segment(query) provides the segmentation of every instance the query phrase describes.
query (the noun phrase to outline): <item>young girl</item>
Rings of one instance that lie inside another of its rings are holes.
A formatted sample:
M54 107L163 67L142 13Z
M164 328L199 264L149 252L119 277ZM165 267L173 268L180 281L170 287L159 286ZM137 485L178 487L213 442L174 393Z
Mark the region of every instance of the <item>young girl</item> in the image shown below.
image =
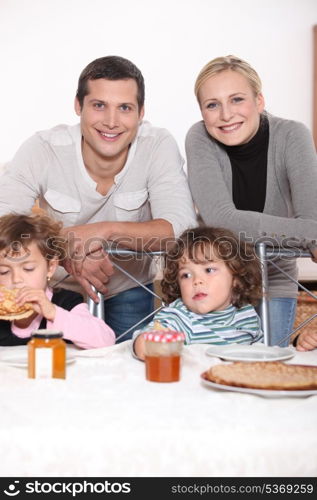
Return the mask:
M169 305L158 312L148 325L134 334L134 352L138 358L144 359L144 342L142 333L153 328L154 321L159 321L162 327L184 332L186 337L186 343L211 343L219 345L233 343L250 343L262 339L260 320L252 304L256 304L261 295L261 275L259 262L251 246L239 241L232 232L219 228L201 227L185 231L167 254L162 286L163 296Z
M63 242L60 236L61 225L46 216L37 215L31 216L10 214L0 218L0 285L10 289L19 289L16 298L17 305L31 303L35 311L30 317L12 321L0 320L0 345L17 345L26 344L30 339L32 331L41 328L53 329L62 331L65 339L82 348L95 348L115 344L115 335L111 328L101 320L91 315L81 295L72 291L65 290L53 291L48 284L58 265L59 260L63 255ZM0 301L3 299L0 288Z

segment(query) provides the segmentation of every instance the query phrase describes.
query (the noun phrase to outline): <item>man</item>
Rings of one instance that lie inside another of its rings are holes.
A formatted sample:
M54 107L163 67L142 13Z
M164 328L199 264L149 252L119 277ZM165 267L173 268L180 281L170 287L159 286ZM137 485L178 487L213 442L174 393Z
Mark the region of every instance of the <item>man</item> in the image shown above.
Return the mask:
M105 320L118 335L149 314L153 309L152 296L123 273L114 268L103 249L104 243L110 241L131 250L162 250L164 242L179 235L186 228L196 225L196 218L191 197L182 166L183 162L174 139L165 129L154 128L147 122L143 122L144 110L144 82L142 74L132 62L117 56L109 56L94 60L81 72L75 103L75 110L80 119L80 124L73 126L60 125L52 129L36 133L21 146L0 181L0 215L10 212L28 213L36 200L54 218L63 222L69 251L63 263L65 269L73 275L91 298L97 299L92 286L106 295L105 308ZM120 266L150 288L153 280L151 261L148 257L142 259L129 257L123 261L118 257Z

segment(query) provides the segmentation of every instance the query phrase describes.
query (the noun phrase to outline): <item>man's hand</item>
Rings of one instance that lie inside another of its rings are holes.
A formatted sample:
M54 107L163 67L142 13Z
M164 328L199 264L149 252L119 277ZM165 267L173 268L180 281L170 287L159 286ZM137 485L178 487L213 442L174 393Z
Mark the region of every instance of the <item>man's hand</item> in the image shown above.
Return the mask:
M109 221L69 227L63 229L62 234L66 238L67 242L66 254L61 263L70 274L72 274L92 299L97 302L98 298L92 289L93 286L102 293L106 293L107 289L104 285L109 281L109 277L113 274L112 264L103 249L106 243L110 241L119 246L128 249L143 251L145 249L148 251L160 250L166 247L167 242L174 241L174 234L172 224L163 219L154 219L154 220L143 222L115 222Z
M98 297L92 287L95 287L100 293L107 294L107 289L105 285L109 280L109 278L113 273L113 267L109 258L103 248L105 241L100 235L100 223L89 223L91 224L69 227L64 229L63 233L67 240L66 256L62 263L67 272L73 275L74 277L90 297L96 302L98 302Z
M68 261L68 271L75 276L79 276L82 277L82 269L87 256L91 254L95 254L94 261L102 260L103 256L102 251L105 241L100 235L99 229L100 223L89 223L91 224L68 227L63 230L63 236L67 239L66 252L66 261ZM96 253L100 250L100 256Z
M98 297L92 287L95 287L100 293L107 294L107 289L105 284L108 283L110 276L114 273L112 264L108 256L104 250L99 250L88 255L82 260L81 273L73 273L73 269L71 259L64 260L63 265L68 272L74 276L74 277L93 301L98 302Z

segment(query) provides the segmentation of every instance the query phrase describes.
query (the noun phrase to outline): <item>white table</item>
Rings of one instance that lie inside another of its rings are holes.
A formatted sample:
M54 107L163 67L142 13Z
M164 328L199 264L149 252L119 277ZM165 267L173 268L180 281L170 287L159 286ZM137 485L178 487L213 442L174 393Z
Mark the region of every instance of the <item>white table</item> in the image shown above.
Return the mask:
M144 364L131 357L129 341L113 347L88 351L76 351L79 356L74 364L68 365L67 380L33 380L27 378L26 369L9 366L0 361L1 392L0 431L0 476L89 476L115 477L162 476L231 476L235 477L252 476L317 476L317 397L269 399L247 394L219 391L204 387L200 381L200 373L219 360L205 355L206 345L195 345L184 348L182 379L179 383L161 384L145 381ZM306 364L317 364L317 351L297 354L291 361ZM13 349L18 353L25 347L5 348L1 347L0 359Z

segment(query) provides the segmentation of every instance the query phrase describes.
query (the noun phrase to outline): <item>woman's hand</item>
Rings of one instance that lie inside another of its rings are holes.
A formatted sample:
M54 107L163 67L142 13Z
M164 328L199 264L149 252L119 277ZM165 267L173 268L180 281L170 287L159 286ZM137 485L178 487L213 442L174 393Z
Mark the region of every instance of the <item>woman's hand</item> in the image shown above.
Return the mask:
M317 248L313 248L315 249L310 250L312 255L312 261L316 263L317 263Z
M16 300L17 304L21 305L27 302L31 303L36 313L40 314L48 320L50 321L54 321L56 312L56 307L50 301L47 297L45 291L40 289L33 289L29 287L23 287L17 295Z
M308 351L317 348L317 332L304 332L300 334L299 335L297 340L296 349L299 351Z

